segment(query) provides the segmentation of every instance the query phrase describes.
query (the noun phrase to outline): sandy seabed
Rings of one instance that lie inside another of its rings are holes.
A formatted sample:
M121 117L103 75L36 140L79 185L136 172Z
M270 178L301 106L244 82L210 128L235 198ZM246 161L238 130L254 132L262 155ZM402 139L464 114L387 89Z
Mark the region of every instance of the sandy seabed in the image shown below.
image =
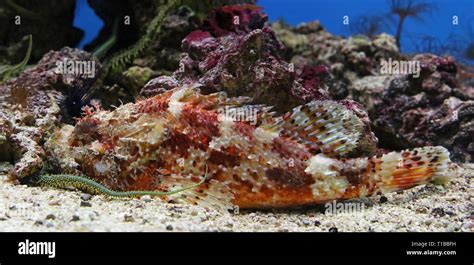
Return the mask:
M444 186L425 185L399 192L353 201L363 203L362 210L335 214L326 214L324 205L287 210L243 210L237 214L220 212L200 206L167 203L146 196L139 199L113 199L102 196L91 196L78 191L61 190L12 184L5 181L5 176L0 176L0 231L70 231L77 232L98 231L255 231L270 231L281 232L304 231L310 232L331 231L348 232L352 231L369 232L391 231L396 232L414 231L419 232L437 231L446 232L474 232L474 164L464 164L459 167L459 174Z

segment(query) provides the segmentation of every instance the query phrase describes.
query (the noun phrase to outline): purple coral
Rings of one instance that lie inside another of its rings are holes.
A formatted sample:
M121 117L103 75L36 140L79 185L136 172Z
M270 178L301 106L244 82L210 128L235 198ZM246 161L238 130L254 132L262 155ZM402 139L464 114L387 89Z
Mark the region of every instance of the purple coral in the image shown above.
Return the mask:
M213 10L204 22L204 28L213 33L214 36L218 37L227 35L231 32L239 34L251 32L253 30L263 28L265 23L268 19L268 15L261 13L261 8L250 4L244 5L225 6Z
M384 146L392 148L406 148L418 146L439 145L446 146L451 152L452 160L474 162L474 97L467 92L470 88L457 82L457 65L451 57L441 57L429 54L416 55L412 60L419 61L421 68L421 74L419 78L407 75L394 79L382 93L381 100L375 105L374 120L375 127L381 138L381 142Z
M313 66L305 65L298 76L298 82L302 85L295 90L294 86L290 93L301 102L306 102L317 99L326 99L330 98L328 90L323 85L325 81L330 75L329 68L323 65Z
M308 66L298 70L282 59L281 55L285 48L277 39L272 29L264 25L268 17L261 13L260 9L251 5L240 5L238 6L228 6L216 9L211 14L205 21L203 29L191 32L182 42L182 48L186 53L185 57L181 60L179 69L175 71L172 78L161 78L150 81L141 91L141 96L150 96L170 87L168 80L177 80L179 84L197 82L201 84L204 92L226 91L230 96L251 96L256 103L264 103L275 106L276 111L284 112L299 104L316 99L329 99L328 94L324 85L325 77L329 74L327 66ZM239 17L239 23L235 24L235 17Z

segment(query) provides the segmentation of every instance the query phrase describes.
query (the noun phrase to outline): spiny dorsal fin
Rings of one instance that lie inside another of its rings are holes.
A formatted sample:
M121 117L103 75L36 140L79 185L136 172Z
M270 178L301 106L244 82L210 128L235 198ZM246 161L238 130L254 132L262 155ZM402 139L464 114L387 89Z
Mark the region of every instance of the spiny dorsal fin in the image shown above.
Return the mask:
M356 147L363 130L363 125L359 118L344 106L336 101L314 101L297 107L280 118L276 118L273 122L263 125L262 128L276 132L279 132L281 136L289 137L306 146L314 153L322 152L328 156L344 156Z
M218 92L205 95L200 93L200 83L195 83L181 87L169 91L171 95L170 101L177 101L197 106L206 110L215 110L220 114L226 115L236 121L247 123L254 125L260 122L274 118L275 112L271 111L273 107L262 104L252 104L252 98L242 96L238 97L227 97L226 92Z
M179 102L185 102L192 103L203 106L204 103L207 109L229 107L227 110L231 112L237 108L251 108L256 113L254 118L261 124L260 128L284 136L293 138L297 142L306 146L314 153L323 153L330 157L345 155L355 148L363 131L363 125L359 118L343 105L334 101L314 101L297 107L283 116L275 118L271 108L265 105L246 105L247 101L245 98L226 99L224 94L217 93L209 95L203 95L199 93L198 83L190 86L178 89L173 95L180 95Z

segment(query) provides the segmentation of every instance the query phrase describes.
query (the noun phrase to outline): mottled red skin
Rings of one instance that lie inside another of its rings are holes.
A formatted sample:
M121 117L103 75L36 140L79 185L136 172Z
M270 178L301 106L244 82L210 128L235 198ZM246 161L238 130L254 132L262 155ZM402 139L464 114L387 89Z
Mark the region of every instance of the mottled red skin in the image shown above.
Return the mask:
M268 170L263 177L253 173L251 177L255 179L264 178L275 186L271 188L263 186L259 192L252 192L253 185L249 182L240 180L237 176L227 176L218 166L231 167L238 167L248 152L257 152L257 150L241 150L232 145L218 150L209 150L209 143L215 138L220 136L219 129L218 114L215 109L205 110L200 106L190 102L183 107L180 118L177 122L168 127L167 138L163 140L159 146L151 146L147 153L139 155L135 149L131 149L131 159L117 163L120 169L119 173L103 175L97 173L93 165L104 158L103 156L82 157L80 161L81 169L85 174L104 183L113 189L122 190L163 190L167 188L156 181L165 171L172 172L177 165L176 160L180 158L189 158L191 147L208 152L209 156L205 162L210 173L209 179L215 179L221 181L230 180L230 187L234 195L233 203L242 207L253 207L264 205L282 207L294 204L296 200L303 204L313 202L310 186L314 181L311 176L304 172L305 167L301 159L307 159L311 154L292 140L284 137L279 137L271 144L265 146L286 159L295 158L295 166L291 168L274 167ZM98 140L105 150L113 152L113 148L118 139L105 134L101 134L97 127L100 115L96 115L88 109L86 115L76 125L74 146L81 146L93 140ZM165 114L170 94L166 93L137 103L136 108L139 114L143 113L161 115ZM171 159L162 159L148 163L144 169L140 170L130 166L131 162L154 152L158 152L159 148L170 150L175 158ZM235 122L233 128L237 134L246 138L250 146L255 142L254 132L255 127L243 122ZM282 199L277 202L271 201L275 194ZM114 177L119 182L114 182ZM129 177L134 174L134 178Z
M375 173L380 172L384 161L382 157L374 157L367 159L367 166L361 167L330 165L329 170L336 172L349 184L343 193L334 193L321 188L315 196L314 186L319 181L327 181L307 172L308 160L321 152L334 155L329 148L336 148L338 144L321 148L313 148L299 143L287 132L293 130L306 138L306 133L287 126L287 130L269 140L256 133L258 127L242 121L233 121L229 126L224 122L217 108L224 103L222 99L213 95L205 96L193 91L182 101L178 101L172 96L180 90L175 90L132 104L125 105L110 113L98 108L85 110L86 115L77 123L70 142L72 148L82 151L75 155L75 160L84 174L99 181L111 189L124 191L139 190L170 190L170 185L167 181L175 175L188 176L196 183L208 169L208 183L195 190L207 190L212 180L227 185L233 197L232 203L243 208L282 207L320 203L336 199L345 199L371 195L380 190L377 183L369 181ZM403 189L411 187L425 179L433 172L432 167L438 158L434 156L427 169L415 169L429 162L413 153L406 152L400 154L403 163L394 168L393 179L385 184L394 189ZM342 165L354 163L355 159L338 158L334 160ZM179 106L178 111L174 107L178 102ZM290 115L285 115L283 119L289 119ZM324 117L324 110L320 110ZM115 117L128 117L119 119Z

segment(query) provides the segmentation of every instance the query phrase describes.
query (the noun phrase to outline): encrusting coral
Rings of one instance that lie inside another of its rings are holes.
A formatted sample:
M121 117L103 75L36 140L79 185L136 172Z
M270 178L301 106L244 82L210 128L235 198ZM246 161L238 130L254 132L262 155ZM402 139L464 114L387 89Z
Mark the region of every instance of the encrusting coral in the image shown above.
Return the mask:
M47 53L37 65L25 71L19 77L0 85L0 146L2 161L8 161L15 164L12 176L16 179L21 179L39 172L44 167L43 162L45 155L41 145L61 122L71 122L72 118L80 112L82 105L81 98L94 81L94 77L100 70L100 62L95 59L88 53L76 49L64 48L60 51ZM94 72L84 75L72 75L58 71L58 63L68 61L89 61L94 63Z
M385 146L399 148L433 145L442 145L450 150L452 159L456 161L474 162L474 86L461 83L457 80L458 67L452 57L441 57L429 54L420 54L411 59L421 63L421 74L418 79L410 75L404 75L393 79L378 96L380 100L374 106L373 118L374 126L384 137L380 137Z
M363 36L353 36L346 38L335 36L325 30L317 20L313 22L303 23L296 27L292 27L281 22L272 23L271 26L277 36L287 48L284 57L298 67L324 65L328 66L328 74L331 79L330 81L329 92L332 97L336 99L342 99L350 95L352 82L364 77L378 73L380 68L380 62L389 58L394 60L404 58L398 51L394 38L386 34L377 35L373 40Z

